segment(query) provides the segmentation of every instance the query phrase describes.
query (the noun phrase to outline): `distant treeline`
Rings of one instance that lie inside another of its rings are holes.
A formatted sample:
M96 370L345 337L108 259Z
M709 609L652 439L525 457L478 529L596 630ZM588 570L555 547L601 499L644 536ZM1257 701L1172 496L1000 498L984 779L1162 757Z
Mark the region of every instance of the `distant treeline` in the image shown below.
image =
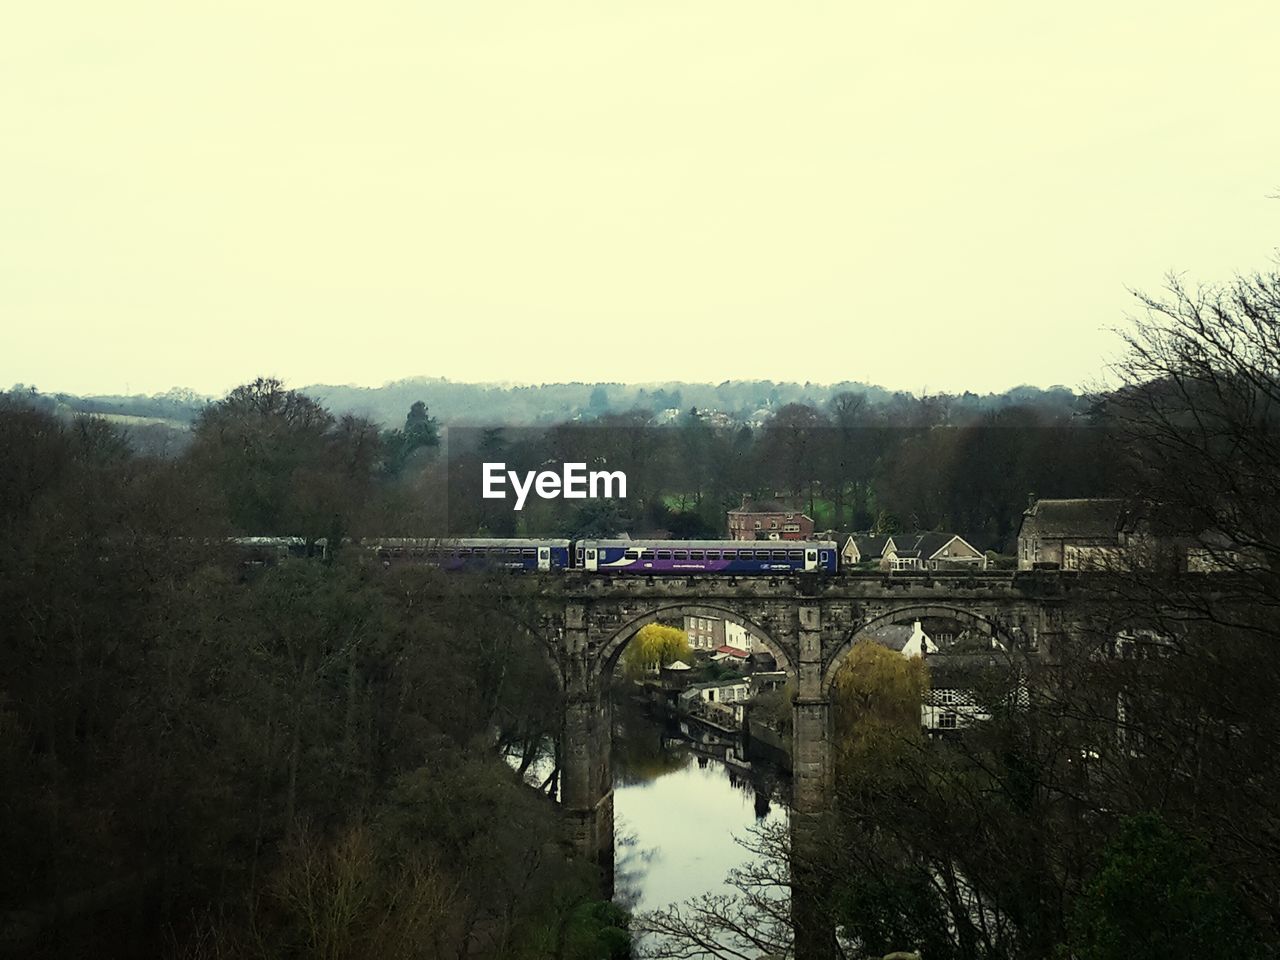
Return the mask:
M1011 392L998 398L892 395L845 390L814 403L784 402L749 422L693 405L672 415L638 406L617 413L602 409L547 426L466 426L472 417L452 421L418 395L406 394L393 429L383 429L377 420L327 406L273 381L258 381L217 402L202 404L178 442L166 423L128 419L131 415L101 412L139 454L201 462L208 473L225 475L232 491L224 516L244 535L335 536L606 536L626 532L636 536L725 537L727 513L746 497L781 500L813 517L819 530L947 530L959 533L982 550L1011 551L1022 512L1032 497L1106 496L1115 488L1105 417L1097 403L1064 391ZM500 460L521 471L572 461L627 473L626 501L530 501L523 510L480 496L481 463ZM67 414L66 401L28 391L9 393L10 402ZM239 463L239 447L263 450L264 459L249 466ZM166 399L155 413L196 403L189 397ZM359 489L339 510L327 506L341 490ZM319 480L313 455L332 465ZM741 384L700 390L749 390Z
M658 415L666 411L685 412L692 407L707 412L717 412L745 423L758 423L789 402L824 406L843 393L859 394L870 406L908 406L918 398L915 394L852 381L830 384L759 381L726 381L719 384L678 382L639 384L584 382L530 385L513 385L453 382L446 379L419 377L389 383L379 387L312 385L297 388L337 414L355 413L383 426L397 425L412 402L423 401L443 420L458 426L543 425L640 409ZM159 395L81 395L42 392L25 384L15 384L8 393L22 396L50 411L92 413L166 420L190 425L213 399L179 387ZM1062 413L1081 409L1083 399L1067 387L1020 386L998 394L930 394L927 401L948 411L950 417L958 422L1013 406L1027 406Z

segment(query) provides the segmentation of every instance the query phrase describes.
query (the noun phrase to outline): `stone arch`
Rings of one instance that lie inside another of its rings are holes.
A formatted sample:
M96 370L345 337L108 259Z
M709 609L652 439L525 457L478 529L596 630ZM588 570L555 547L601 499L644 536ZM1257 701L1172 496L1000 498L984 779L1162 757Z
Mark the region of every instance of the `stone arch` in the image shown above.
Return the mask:
M774 657L780 669L786 671L790 679L795 680L796 674L793 658L781 644L751 618L734 609L714 603L698 602L671 602L658 605L632 618L612 633L601 647L598 659L600 677L611 675L623 650L642 627L660 620L696 616L724 619L742 626L751 637L760 642Z
M976 626L989 635L997 638L1012 648L1012 639L991 618L962 608L945 605L921 603L907 605L887 612L859 625L842 640L824 666L821 684L822 697L827 697L836 674L844 660L865 633L878 627L908 618L924 620L931 617L951 619Z

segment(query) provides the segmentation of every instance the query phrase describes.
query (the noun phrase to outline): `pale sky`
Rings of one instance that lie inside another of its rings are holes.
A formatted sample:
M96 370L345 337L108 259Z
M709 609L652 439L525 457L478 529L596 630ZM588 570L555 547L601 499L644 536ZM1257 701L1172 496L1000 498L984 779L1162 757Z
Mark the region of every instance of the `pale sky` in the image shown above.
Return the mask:
M1280 2L1260 2L763 3L752 0L473 3L283 0L45 0L9 6L0 38L0 388L19 381L53 392L155 392L178 384L213 394L264 373L290 381L371 384L419 374L465 380L867 380L903 390L998 390L1020 383L1078 385L1097 376L1115 343L1108 331L1132 308L1126 287L1156 289L1169 269L1210 280L1268 264L1280 238L1280 98Z

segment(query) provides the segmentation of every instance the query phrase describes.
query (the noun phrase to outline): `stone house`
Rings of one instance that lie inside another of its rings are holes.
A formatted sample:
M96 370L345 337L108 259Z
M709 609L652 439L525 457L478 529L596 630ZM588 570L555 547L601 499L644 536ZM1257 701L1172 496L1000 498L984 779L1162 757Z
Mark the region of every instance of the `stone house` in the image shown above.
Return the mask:
M1118 499L1042 499L1036 501L1024 512L1018 535L1018 570L1030 570L1038 567L1071 570L1103 566L1117 559L1124 544L1125 511L1124 502Z

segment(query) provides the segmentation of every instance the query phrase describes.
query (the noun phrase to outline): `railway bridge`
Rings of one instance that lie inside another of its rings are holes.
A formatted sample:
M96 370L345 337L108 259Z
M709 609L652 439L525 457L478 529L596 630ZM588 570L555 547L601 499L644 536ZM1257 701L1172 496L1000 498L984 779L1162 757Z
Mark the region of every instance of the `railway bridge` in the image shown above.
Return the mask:
M1070 573L946 573L744 576L700 575L685 577L612 576L574 571L512 577L510 591L532 600L538 619L534 627L564 693L565 709L561 751L561 802L568 822L569 840L580 854L610 869L614 851L609 680L624 648L645 624L694 616L720 618L739 624L772 655L794 684L792 817L818 816L827 809L832 776L830 687L835 674L855 643L879 626L921 618L948 618L995 637L1009 649L1040 654L1075 626L1090 592L1085 581ZM506 588L486 598L501 604Z
M998 639L1009 650L1040 657L1052 651L1056 642L1080 630L1107 595L1103 582L1084 573L1051 571L988 573L942 572L891 574L781 574L774 576L631 576L572 571L475 580L478 598L487 605L521 611L522 623L537 636L565 696L560 758L560 794L568 841L579 856L598 864L606 891L612 891L614 847L609 680L625 647L643 625L693 616L720 618L739 624L771 654L793 683L791 908L797 958L836 956L832 928L820 905L822 881L804 865L819 861L802 851L822 849L822 818L829 808L833 775L831 682L855 644L881 626L921 618L947 618ZM450 590L463 578L450 576Z

